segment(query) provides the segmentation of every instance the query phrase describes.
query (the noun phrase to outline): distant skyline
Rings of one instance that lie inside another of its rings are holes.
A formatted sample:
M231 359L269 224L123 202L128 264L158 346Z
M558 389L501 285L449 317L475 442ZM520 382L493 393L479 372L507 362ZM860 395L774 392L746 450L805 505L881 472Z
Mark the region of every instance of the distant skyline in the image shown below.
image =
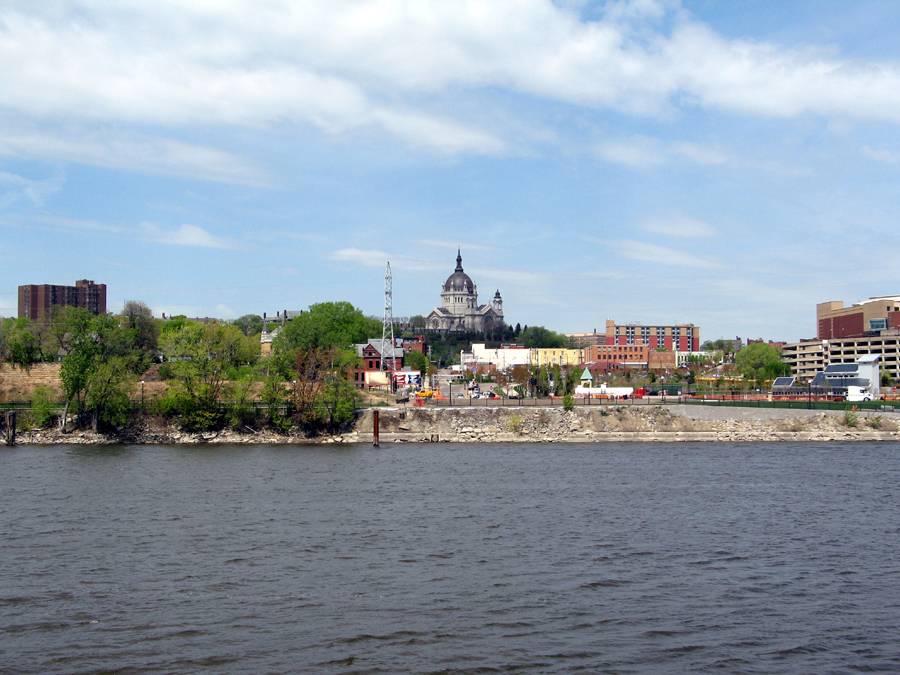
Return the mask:
M426 314L439 303L440 285L453 270L457 246L484 303L500 288L507 321L569 332L603 329L605 321L700 324L704 339L740 336L791 340L815 335L815 303L900 293L895 261L900 245L900 43L900 4L884 0L720 3L709 0L414 2L93 1L10 1L0 8L0 313L14 316L19 283L69 284L84 277L108 284L110 312L137 298L160 312L229 318L345 299L376 316L381 315L383 264L393 264L395 315Z

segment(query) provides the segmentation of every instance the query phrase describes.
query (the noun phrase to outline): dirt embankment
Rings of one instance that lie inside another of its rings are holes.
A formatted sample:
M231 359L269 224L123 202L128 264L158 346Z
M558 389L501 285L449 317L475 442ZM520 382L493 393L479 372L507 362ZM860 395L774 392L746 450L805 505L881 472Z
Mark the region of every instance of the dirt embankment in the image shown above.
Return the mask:
M61 397L60 364L56 363L43 363L35 364L26 370L3 362L0 366L0 403L12 401L31 401L34 390L40 385L49 388L55 397Z
M712 410L705 407L640 405L581 408L568 412L558 408L453 408L421 409L379 408L381 442L605 442L642 441L852 441L869 440L900 441L900 414L861 414L848 418L842 413L799 410L795 411L733 408ZM373 409L361 413L354 428L343 434L310 438L299 432L287 435L247 428L237 431L187 433L152 418L136 424L118 436L107 436L85 432L61 433L55 430L33 431L25 429L19 431L19 442L39 444L86 443L187 444L212 443L275 444L372 442Z

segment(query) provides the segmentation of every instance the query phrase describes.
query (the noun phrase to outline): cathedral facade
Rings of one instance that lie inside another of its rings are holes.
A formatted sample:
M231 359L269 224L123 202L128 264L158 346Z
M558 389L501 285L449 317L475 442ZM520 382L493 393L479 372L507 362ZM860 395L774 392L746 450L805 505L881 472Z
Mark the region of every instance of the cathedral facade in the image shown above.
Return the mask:
M489 333L504 326L502 298L498 289L490 304L478 305L477 287L463 269L461 254L458 250L455 269L442 286L441 295L441 305L432 311L426 318L426 326L429 330L451 332L472 332Z

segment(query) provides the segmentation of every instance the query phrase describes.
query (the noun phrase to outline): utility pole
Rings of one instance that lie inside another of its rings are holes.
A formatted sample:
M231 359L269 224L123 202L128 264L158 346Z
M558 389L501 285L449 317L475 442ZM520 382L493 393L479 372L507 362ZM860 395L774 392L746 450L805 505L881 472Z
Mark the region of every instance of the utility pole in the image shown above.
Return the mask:
M383 372L387 370L386 359L386 345L389 344L391 352L391 371L395 370L396 366L394 354L395 352L395 345L393 325L392 300L392 272L389 260L386 264L384 283L384 306L383 325L381 345L381 369ZM391 381L391 389L393 389L393 384Z

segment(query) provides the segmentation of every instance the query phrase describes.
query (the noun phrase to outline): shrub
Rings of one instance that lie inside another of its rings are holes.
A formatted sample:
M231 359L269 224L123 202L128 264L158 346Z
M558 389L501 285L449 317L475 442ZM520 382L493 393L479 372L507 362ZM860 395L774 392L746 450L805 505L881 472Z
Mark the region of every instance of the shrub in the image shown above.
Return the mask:
M31 405L31 414L35 427L45 428L55 418L55 405L52 399L52 392L47 386L38 386L33 391Z
M881 429L883 421L880 415L875 415L867 418L866 422L869 427L876 430Z
M842 421L845 427L852 428L856 428L859 423L859 414L852 410L846 410L844 414Z
M563 398L563 407L565 411L570 411L574 410L575 404L574 397L570 394L566 394Z
M507 422L507 427L510 432L517 434L521 434L523 429L524 423L522 416L517 413L510 416Z

